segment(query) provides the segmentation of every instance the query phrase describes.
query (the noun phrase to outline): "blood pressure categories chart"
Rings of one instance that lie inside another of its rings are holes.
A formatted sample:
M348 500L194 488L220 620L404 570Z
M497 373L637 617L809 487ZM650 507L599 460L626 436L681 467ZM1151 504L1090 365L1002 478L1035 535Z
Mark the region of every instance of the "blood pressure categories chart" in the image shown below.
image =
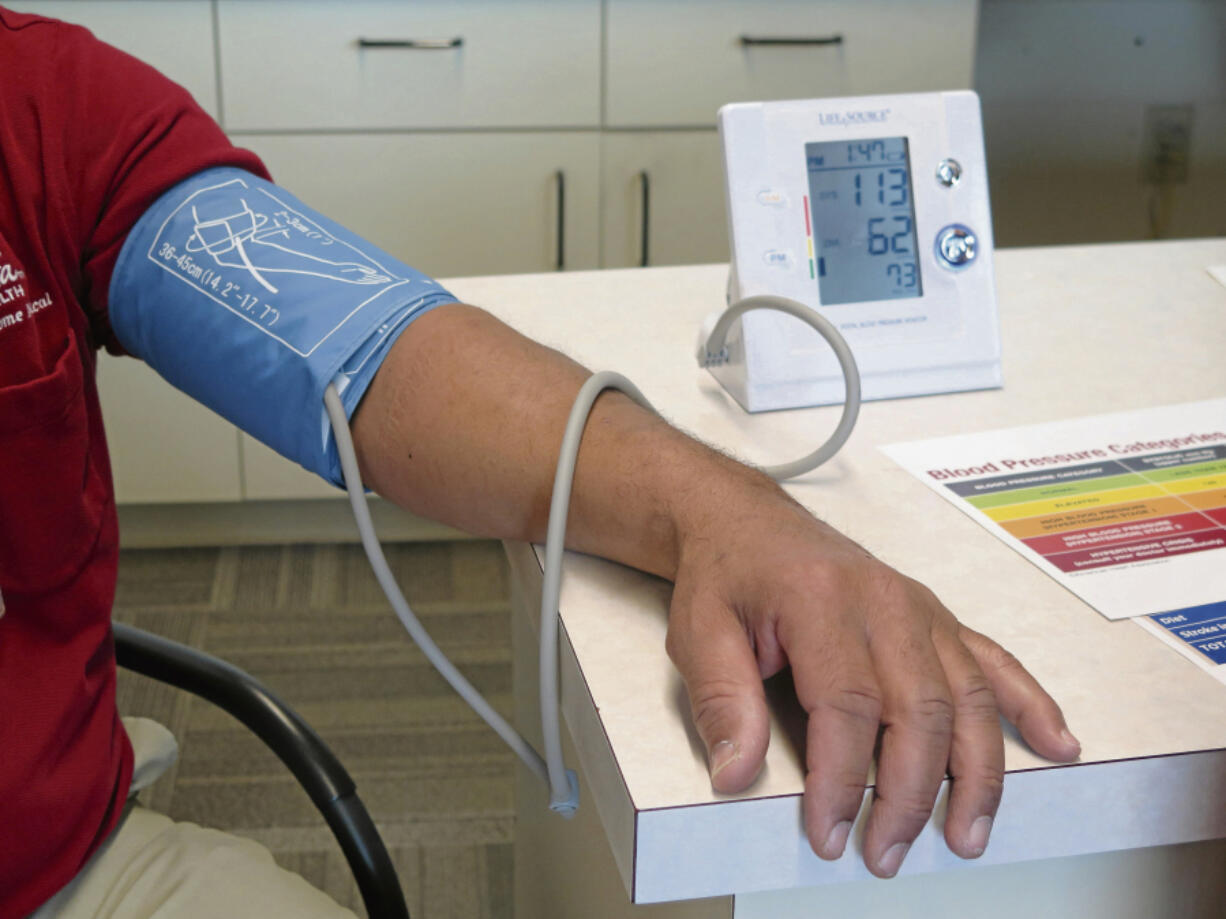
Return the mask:
M1063 573L1089 571L1196 552L1220 549L1226 545L1226 446L1208 446L1050 468L1046 470L949 483L946 487Z
M1144 625L1203 664L1226 665L1226 399L884 447L894 460L1111 619L1145 617Z

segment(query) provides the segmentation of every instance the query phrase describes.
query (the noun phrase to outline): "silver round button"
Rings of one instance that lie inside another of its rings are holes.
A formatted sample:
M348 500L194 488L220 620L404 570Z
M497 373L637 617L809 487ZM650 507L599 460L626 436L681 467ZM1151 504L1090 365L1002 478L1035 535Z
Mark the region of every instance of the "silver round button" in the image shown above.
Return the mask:
M962 175L962 168L959 162L951 158L947 158L938 165L936 172L936 178L941 185L948 188L957 185Z
M954 268L963 268L976 258L978 246L975 233L963 225L955 224L946 227L939 232L936 241L936 247L938 258L948 266Z

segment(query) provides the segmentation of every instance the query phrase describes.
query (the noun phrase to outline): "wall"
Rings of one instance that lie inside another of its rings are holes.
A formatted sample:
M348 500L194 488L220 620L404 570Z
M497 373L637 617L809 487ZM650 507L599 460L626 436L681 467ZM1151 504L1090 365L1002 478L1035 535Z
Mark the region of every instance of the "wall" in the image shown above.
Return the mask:
M1221 0L1167 0L1163 2L1044 0L983 0L975 80L983 104L996 242L1001 246L1226 235L1226 3ZM1181 155L1179 139L1190 114L1190 132L1186 158Z

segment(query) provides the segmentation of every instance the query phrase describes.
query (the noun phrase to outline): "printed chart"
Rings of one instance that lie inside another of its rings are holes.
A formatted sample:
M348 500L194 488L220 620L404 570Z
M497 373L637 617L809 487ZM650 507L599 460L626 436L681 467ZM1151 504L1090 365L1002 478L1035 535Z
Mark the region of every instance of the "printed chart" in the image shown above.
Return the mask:
M883 447L896 462L1111 619L1130 618L1226 681L1226 398L1209 401Z
M1120 460L1057 467L1041 472L985 478L952 483L945 486L1064 573L1115 566L1226 547L1226 446L1154 453Z

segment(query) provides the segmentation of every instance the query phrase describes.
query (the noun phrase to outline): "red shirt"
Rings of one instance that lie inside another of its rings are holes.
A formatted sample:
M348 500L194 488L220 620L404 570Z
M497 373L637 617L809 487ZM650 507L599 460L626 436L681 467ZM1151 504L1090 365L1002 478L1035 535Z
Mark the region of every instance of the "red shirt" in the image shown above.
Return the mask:
M110 621L117 565L117 523L94 371L96 350L104 344L118 351L107 321L107 293L111 272L128 230L158 194L201 169L227 164L265 174L254 155L234 148L187 92L136 60L96 40L83 28L0 9L0 587L7 610L0 620L0 919L25 916L67 883L116 824L127 793L133 756L115 709L115 666Z

